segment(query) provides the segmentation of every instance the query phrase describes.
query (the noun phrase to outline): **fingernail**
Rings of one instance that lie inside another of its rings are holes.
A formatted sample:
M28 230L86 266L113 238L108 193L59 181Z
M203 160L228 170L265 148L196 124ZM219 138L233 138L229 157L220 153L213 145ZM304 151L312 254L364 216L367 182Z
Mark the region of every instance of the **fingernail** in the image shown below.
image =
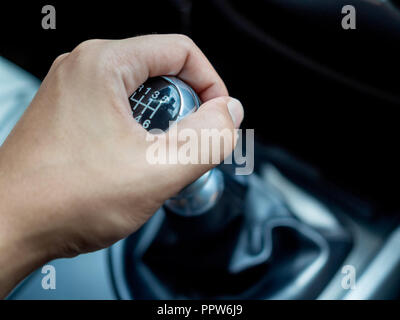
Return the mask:
M230 100L227 104L228 110L230 114L234 124L235 128L239 128L244 116L244 112L243 107L240 101L234 98L230 98Z

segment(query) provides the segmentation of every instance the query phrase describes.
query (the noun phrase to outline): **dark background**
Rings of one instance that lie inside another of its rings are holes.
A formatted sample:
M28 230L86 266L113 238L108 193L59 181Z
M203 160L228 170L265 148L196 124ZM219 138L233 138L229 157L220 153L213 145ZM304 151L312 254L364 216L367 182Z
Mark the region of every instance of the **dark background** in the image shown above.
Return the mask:
M226 83L231 95L240 99L244 105L246 114L242 128L254 128L257 139L263 143L280 146L317 168L331 182L369 202L384 212L398 209L399 158L398 154L399 58L399 26L377 10L357 7L357 30L342 30L341 25L341 6L353 2L358 7L359 1L348 1L343 4L339 1L325 10L313 11L313 8L295 8L284 5L278 5L279 1L228 1L229 7L222 1L194 1L190 12L183 10L189 1L142 1L85 2L81 1L23 2L2 3L0 18L1 35L0 54L4 56L41 79L45 76L53 60L60 54L70 51L82 41L93 38L116 39L151 33L185 33L190 35L211 61ZM57 30L41 29L41 7L50 3L56 7Z

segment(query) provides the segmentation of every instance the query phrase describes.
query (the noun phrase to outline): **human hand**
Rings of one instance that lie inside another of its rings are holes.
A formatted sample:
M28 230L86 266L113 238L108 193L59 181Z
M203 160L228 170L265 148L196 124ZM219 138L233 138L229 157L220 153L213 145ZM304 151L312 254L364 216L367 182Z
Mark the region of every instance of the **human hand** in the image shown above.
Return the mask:
M210 169L214 164L185 165L179 164L155 165L146 161L146 131L132 118L128 96L149 77L161 75L176 75L193 87L204 103L197 112L179 122L179 129L188 128L199 130L203 128L230 129L238 128L243 117L243 109L238 101L230 98L223 82L197 46L188 37L177 35L151 35L122 40L91 40L83 43L72 51L57 58L28 109L0 149L0 296L4 296L20 280L40 265L54 258L69 257L106 247L135 231L169 198ZM234 115L235 125L229 113ZM233 146L224 146L232 151ZM220 152L222 162L224 152Z

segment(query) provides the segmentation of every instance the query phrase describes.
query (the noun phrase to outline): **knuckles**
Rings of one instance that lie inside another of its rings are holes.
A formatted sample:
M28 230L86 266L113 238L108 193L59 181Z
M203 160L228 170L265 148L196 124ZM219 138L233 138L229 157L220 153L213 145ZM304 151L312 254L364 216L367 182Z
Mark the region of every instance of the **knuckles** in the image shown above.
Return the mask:
M69 54L70 53L66 53L62 54L57 57L56 58L53 62L52 67L53 68L57 68L55 67L59 66L63 59L64 60Z
M114 62L113 55L113 50L108 40L91 39L83 42L76 47L68 56L66 63L71 68L75 70L86 71L95 76L101 74L102 76L104 72L108 72L114 69L110 66Z
M71 53L72 55L79 56L85 55L89 53L93 53L94 51L95 50L100 48L101 46L105 41L104 40L96 39L92 39L84 41L74 48L72 52Z
M99 75L103 77L106 77L115 73L116 74L122 67L123 61L115 48L112 41L108 40L94 39L83 41L69 53L58 56L54 61L52 65L53 69L65 69L73 71L78 70L89 72L94 76ZM188 51L193 50L196 46L191 38L185 35L179 34L171 34L170 42L183 47Z
M183 47L187 49L187 51L189 51L195 47L197 47L196 46L194 42L191 38L186 35L182 34L174 34L173 36L176 38L174 42L175 42L179 44Z
M52 80L48 83L51 83L53 88L60 87L64 87L68 84L73 84L79 79L86 79L92 82L103 83L110 81L115 78L109 73L116 69L110 66L112 59L112 55L110 46L107 40L99 40L95 39L82 42L69 53L65 53L58 56L54 61L50 69L49 75L48 77Z

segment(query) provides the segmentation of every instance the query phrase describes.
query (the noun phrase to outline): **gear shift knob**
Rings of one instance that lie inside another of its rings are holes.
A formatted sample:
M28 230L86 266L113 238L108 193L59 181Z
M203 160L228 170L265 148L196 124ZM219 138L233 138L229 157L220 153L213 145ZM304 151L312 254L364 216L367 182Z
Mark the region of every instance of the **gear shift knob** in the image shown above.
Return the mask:
M177 122L198 109L201 103L199 98L192 88L176 77L162 76L148 79L144 84L140 85L134 93L129 97L133 118L147 130L156 129L167 131L171 122ZM198 216L210 210L218 201L224 189L223 175L218 169L214 169L207 172L197 180L185 188L175 197L168 200L165 204L171 211L177 214L185 216Z
M197 95L191 87L176 77L157 77L150 78L135 91L129 98L133 116L146 130L159 129L167 131L169 127L170 121L177 122L198 109L201 103Z

